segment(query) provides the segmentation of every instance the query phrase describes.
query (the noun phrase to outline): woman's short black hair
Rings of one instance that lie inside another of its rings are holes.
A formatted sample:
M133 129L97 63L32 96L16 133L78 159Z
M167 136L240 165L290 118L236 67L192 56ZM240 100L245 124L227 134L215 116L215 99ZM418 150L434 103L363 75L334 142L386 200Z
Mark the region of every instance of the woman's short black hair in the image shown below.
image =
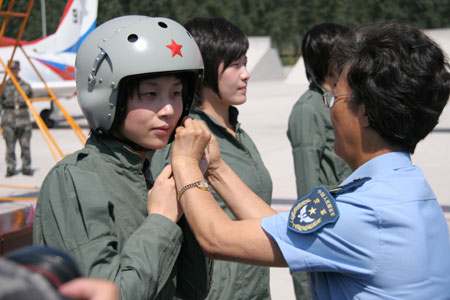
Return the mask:
M334 44L339 37L349 30L349 28L338 24L330 23L324 23L312 27L305 35L302 41L301 49L306 71L306 75L309 82L313 82L317 85L322 85L328 73L329 67L329 59L331 50Z
M353 32L349 32L336 42L331 55L331 67L338 75L347 70L347 80L353 95L352 102L356 105L365 104L365 111L371 126L382 138L392 146L401 150L413 153L417 143L431 132L438 122L439 117L449 98L450 88L450 68L445 55L438 45L420 30L410 25L393 23L382 23L363 27Z
M196 17L188 22L184 25L196 42L201 52L204 64L204 75L203 86L211 88L220 97L220 92L218 86L218 72L219 66L223 61L224 65L224 70L233 62L237 60L241 57L246 54L249 44L247 37L241 30L229 21L221 17L208 18L204 17ZM197 98L195 102L197 105L201 103L201 99Z

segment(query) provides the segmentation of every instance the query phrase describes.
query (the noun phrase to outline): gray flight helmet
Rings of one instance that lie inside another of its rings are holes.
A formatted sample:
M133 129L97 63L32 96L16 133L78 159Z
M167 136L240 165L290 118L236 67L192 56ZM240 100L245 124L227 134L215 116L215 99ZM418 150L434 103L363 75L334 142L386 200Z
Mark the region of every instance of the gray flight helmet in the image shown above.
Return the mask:
M190 77L187 93L183 92L183 112L180 120L189 113L197 88L203 77L203 61L197 45L194 40L184 27L175 21L166 18L131 15L116 18L103 23L91 32L83 41L77 53L75 65L78 102L88 122L89 127L96 132L107 132L111 130L117 114L118 100L118 90L120 81L126 77L138 75L166 73L186 73Z

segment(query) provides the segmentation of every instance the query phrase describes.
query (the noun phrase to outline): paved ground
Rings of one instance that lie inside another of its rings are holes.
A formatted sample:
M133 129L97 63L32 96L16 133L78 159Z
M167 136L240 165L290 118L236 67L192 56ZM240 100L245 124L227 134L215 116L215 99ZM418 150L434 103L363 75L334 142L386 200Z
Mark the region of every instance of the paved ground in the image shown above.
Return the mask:
M273 195L274 208L280 211L289 210L290 206L296 199L295 181L290 144L286 136L287 122L290 111L294 103L307 86L299 85L287 85L280 81L250 82L247 103L240 107L240 120L244 128L250 135L258 147L265 163L271 174L274 186ZM420 143L413 157L413 162L421 167L435 191L444 210L448 222L450 222L450 183L448 174L450 170L449 150L450 146L450 109L447 105L440 123L433 132L424 141ZM4 161L5 147L3 141L0 141L0 197L16 196L29 197L37 195L37 191L20 189L7 188L3 185L39 186L47 173L55 162L39 130L34 129L32 139L32 162L35 173L33 177L27 177L20 174L9 178L5 178L6 169ZM271 268L271 285L273 300L284 300L295 299L288 269ZM81 147L81 144L75 135L65 123L61 122L58 127L52 130L52 134L64 153L69 153ZM80 110L75 99L61 101L63 105L82 127L86 135L88 131ZM0 212L12 210L31 204L29 203L1 203Z

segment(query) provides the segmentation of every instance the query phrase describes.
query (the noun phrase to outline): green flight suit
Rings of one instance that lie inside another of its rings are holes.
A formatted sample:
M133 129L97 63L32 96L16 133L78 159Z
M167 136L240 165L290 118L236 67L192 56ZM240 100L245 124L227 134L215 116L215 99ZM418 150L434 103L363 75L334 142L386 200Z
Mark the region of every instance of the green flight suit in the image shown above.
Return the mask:
M318 185L322 185L328 188L333 188L339 185L351 172L347 164L339 157L334 153L334 133L330 117L330 110L324 106L323 100L320 90L312 84L309 89L295 104L291 112L289 119L287 135L291 143L294 161L297 191L297 197L300 198L309 193L312 188Z
M34 244L52 246L65 251L75 259L82 273L89 277L110 279L119 286L122 300L133 299L173 299L175 294L183 299L204 299L208 288L208 271L204 256L199 245L188 231L183 243L183 233L186 221L180 220L180 226L160 215L147 215L147 194L148 188L144 174L149 164L144 164L140 156L116 140L91 135L84 148L63 159L50 171L42 185L36 207L33 237Z
M254 143L248 135L241 127L237 119L238 115L238 110L234 107L230 107L230 122L235 126L237 138L230 134L224 127L208 114L197 108L192 109L190 115L192 117L204 121L209 129L215 136L219 145L221 154L223 159L243 181L252 190L267 203L270 205L272 196L272 182L269 174ZM207 299L211 300L250 299L271 299L270 292L269 268L216 260L214 264L212 285L209 293ZM171 144L163 149L155 151L152 159L151 172L158 175L162 169L170 160L170 154ZM212 194L220 206L228 215L234 219L233 215L226 205L212 188Z
M322 92L316 85L310 84L309 88L294 105L289 118L287 135L291 143L293 156L296 179L297 195L298 199L308 194L312 188L318 185L322 185L328 188L333 188L339 185L352 171L343 160L334 153L334 133L330 117L330 110L323 104ZM296 272L292 274L296 296L298 300L303 300L312 299L307 277L305 272Z

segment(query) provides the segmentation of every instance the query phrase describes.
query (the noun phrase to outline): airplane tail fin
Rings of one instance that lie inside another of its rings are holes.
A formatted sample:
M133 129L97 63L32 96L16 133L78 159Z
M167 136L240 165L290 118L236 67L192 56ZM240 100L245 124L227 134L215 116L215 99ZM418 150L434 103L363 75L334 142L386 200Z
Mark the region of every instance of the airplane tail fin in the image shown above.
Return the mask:
M84 39L89 33L95 29L98 9L98 0L83 0L87 3L84 6L82 23L81 26L80 38L78 41L77 46L75 52L76 52Z
M52 48L52 52L61 53L76 53L83 39L95 28L97 15L98 4L98 0L68 0L67 4L59 24L55 33L41 39L35 44L38 47L33 51L40 52L39 50L47 51Z
M84 38L95 28L97 15L98 4L98 0L67 0L67 3L55 33L39 39L31 41L21 41L22 50L24 51L47 83L61 81L74 81L75 68L74 68L76 53ZM40 77L27 61L27 57L23 55L22 51L17 51L13 58L21 62L21 76L33 86L34 82L43 86L42 81ZM11 57L13 46L0 46L0 54L2 58ZM4 70L0 65L0 73Z

